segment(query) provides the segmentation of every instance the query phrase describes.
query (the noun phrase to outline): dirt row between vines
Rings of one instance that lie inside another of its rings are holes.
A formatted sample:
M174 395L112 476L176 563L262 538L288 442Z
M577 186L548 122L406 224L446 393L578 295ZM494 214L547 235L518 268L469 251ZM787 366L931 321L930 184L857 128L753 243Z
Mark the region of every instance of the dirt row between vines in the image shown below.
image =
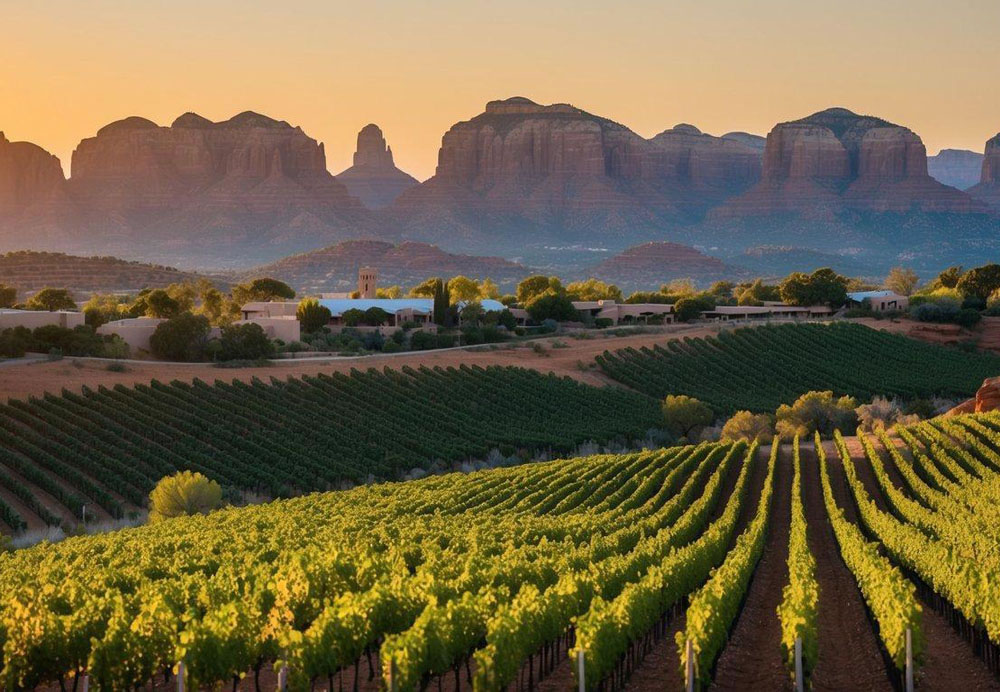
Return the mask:
M625 685L624 692L645 692L680 691L684 689L681 660L675 638L678 633L684 631L686 625L685 614L686 602L680 613L669 624L667 633L644 658ZM747 485L747 497L741 510L730 547L735 543L735 539L746 529L756 512L757 502L764 485L769 455L769 448L761 448ZM738 473L734 472L728 480L725 499L731 495ZM710 520L715 522L724 510L725 502L721 501Z
M971 646L960 637L945 619L926 603L922 606L922 624L926 643L923 665L918 671L917 686L923 690L945 691L964 690L1000 690L1000 682L990 672L983 661L974 655ZM883 494L868 460L865 456L860 444L856 439L849 439L848 449L863 485L880 510L889 512L889 506ZM842 490L845 500L842 505L852 521L860 526L853 498L850 498L843 469L831 446L827 451L828 457L836 462L830 466L835 472L836 483ZM891 482L899 489L903 489L898 471L887 453L877 441L876 446L886 467Z

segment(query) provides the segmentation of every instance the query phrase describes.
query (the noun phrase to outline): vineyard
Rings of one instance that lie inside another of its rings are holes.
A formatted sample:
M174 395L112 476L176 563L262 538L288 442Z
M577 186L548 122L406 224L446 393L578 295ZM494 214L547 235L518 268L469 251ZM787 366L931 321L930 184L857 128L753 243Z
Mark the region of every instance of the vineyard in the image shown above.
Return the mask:
M358 372L247 383L164 383L53 395L0 405L0 523L13 531L81 518L84 504L91 517L120 517L143 506L156 481L181 469L199 471L231 491L255 491L274 497L337 487L345 481L362 482L371 479L396 479L415 467L482 459L495 449L510 458L518 451L568 453L582 442L642 437L661 422L656 401L619 388L594 388L572 380L514 368L464 366L458 369L411 369Z
M935 345L841 321L828 325L809 324L740 328L711 337L676 340L654 348L627 349L598 356L598 363L606 374L632 388L658 398L671 394L687 394L710 404L718 414L730 414L738 410L772 412L806 392L832 390L835 394L854 396L867 401L875 395L899 396L905 399L972 396L984 379L1000 372L1000 357Z
M816 689L887 689L914 686L924 689L999 689L1000 599L993 585L1000 583L1000 414L940 418L897 431L833 440L785 440L775 444L709 443L627 454L586 457L316 494L0 554L0 678L7 689L78 685L82 675L93 689L166 689L180 672L189 690L224 685L233 689L473 690L530 689L646 690L651 689L791 689L796 675Z

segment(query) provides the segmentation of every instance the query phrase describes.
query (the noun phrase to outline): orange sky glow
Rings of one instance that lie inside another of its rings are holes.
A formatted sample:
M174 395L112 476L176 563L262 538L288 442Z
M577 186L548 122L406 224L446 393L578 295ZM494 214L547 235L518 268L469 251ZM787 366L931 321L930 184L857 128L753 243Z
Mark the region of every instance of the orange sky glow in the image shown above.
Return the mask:
M765 135L772 125L834 105L880 116L917 131L932 154L947 146L982 151L984 142L1000 130L1000 1L992 0L844 0L820 3L798 0L671 0L597 3L590 0L425 1L222 1L53 0L4 4L0 33L0 128L10 140L29 140L59 156L67 170L74 145L110 121L137 114L165 125L187 110L218 121L250 109L291 122L325 144L330 171L336 173L350 165L357 130L370 121L382 126L399 166L422 180L433 173L441 136L452 123L477 115L488 100L520 95L542 102L567 102L625 124L647 138L681 121L715 134L739 129Z

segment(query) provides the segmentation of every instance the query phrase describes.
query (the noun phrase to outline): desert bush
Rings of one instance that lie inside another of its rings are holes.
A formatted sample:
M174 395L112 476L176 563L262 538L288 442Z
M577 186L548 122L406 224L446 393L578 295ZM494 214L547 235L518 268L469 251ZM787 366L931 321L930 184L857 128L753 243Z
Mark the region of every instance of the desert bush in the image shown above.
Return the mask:
M876 395L870 403L859 406L855 410L859 425L863 430L870 431L881 429L889 429L898 424L909 424L918 422L921 418L912 412L908 414L898 400Z
M751 441L759 439L763 443L768 443L774 438L774 418L768 414L755 414L746 410L735 413L722 427L720 439L733 441L744 440Z
M183 471L173 475L162 478L150 494L150 505L149 522L153 523L174 517L198 514L206 514L222 505L222 490L218 483L197 472Z
M831 436L835 429L845 433L854 430L857 424L856 410L858 404L854 398L847 396L836 399L831 391L813 391L802 395L792 404L782 404L776 412L776 432L783 437L791 438L795 436L806 437L813 435L817 431L824 436Z

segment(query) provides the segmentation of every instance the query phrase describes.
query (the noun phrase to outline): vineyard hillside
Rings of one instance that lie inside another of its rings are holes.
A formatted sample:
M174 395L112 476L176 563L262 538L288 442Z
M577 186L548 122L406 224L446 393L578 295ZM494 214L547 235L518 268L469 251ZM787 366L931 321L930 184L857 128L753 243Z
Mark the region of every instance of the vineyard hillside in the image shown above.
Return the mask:
M93 517L120 517L141 508L158 479L184 469L197 471L220 483L231 498L246 490L274 497L339 487L343 484L398 479L415 469L446 469L459 462L484 460L492 454L494 463L513 463L540 453L568 453L582 443L642 438L661 423L656 401L621 388L595 388L572 380L516 368L463 366L457 369L428 368L324 374L264 382L164 383L68 392L0 405L0 521L7 532L79 519L85 504Z
M795 438L764 446L742 442L713 443L561 460L311 495L44 545L0 556L0 679L7 689L68 688L83 674L94 689L165 689L180 672L188 689L274 689L278 679L291 690L501 690L792 689L797 674L805 688L890 690L916 683L921 690L997 689L1000 604L991 585L1000 573L1000 414L976 414L933 420L896 430L828 441Z
M963 399L973 395L985 378L1000 374L1000 355L964 352L956 348L940 346L846 322L826 324L784 325L740 328L705 337L685 338L638 349L630 348L604 353L596 359L605 374L632 388L659 399L669 394L687 394L710 404L719 415L742 410L767 413L809 391L831 391L868 401L876 394L911 399L939 396Z
M46 287L66 288L79 295L84 295L95 292L120 292L168 286L173 283L193 282L206 277L170 267L123 260L115 257L97 256L78 256L56 253L29 251L16 251L0 255L0 282L18 288L23 299L25 293L32 293ZM209 278L218 285L225 285L215 277Z

